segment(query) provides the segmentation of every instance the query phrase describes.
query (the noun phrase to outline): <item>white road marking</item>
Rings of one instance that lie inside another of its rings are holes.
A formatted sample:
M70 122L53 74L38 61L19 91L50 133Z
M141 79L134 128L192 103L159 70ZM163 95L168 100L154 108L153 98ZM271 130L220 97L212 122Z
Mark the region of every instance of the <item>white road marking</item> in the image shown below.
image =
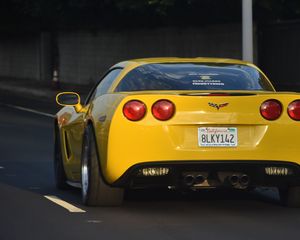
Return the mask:
M5 174L5 176L11 177L15 177L17 175L15 174Z
M98 223L102 223L102 221L100 220L87 220L87 223L92 223L97 224Z
M0 166L0 169L4 169L4 167L2 166Z
M82 213L86 212L86 211L75 206L55 196L53 196L45 195L44 197L60 206L66 209L70 212Z
M15 105L9 104L0 104L11 108L12 108L28 112L34 113L40 115L49 117L54 118L55 118L55 115L39 111L28 108L23 107Z

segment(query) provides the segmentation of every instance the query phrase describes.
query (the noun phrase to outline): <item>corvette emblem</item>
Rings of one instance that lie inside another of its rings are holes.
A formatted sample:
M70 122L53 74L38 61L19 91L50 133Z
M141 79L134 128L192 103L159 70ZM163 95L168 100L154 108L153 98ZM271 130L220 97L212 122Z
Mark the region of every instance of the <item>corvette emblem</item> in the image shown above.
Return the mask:
M219 104L209 102L208 105L212 107L217 109L218 110L223 107L227 106L229 103L225 103Z

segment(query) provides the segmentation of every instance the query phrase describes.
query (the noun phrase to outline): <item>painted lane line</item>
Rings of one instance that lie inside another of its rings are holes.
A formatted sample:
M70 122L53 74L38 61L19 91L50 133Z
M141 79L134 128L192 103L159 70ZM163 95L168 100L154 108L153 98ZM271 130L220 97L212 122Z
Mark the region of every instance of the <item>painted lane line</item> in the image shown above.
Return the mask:
M12 177L16 177L16 174L14 174L8 173L10 174L5 174L5 176Z
M77 213L82 213L86 212L86 211L75 206L55 196L45 195L44 197L49 200L66 209L70 212Z
M4 167L2 166L0 166L0 169L4 169Z
M16 109L23 111L34 113L40 115L49 117L54 118L55 118L55 115L43 112L28 108L15 105L7 104L1 104L1 105Z
M91 223L96 224L101 223L104 221L98 220L87 220L87 223Z

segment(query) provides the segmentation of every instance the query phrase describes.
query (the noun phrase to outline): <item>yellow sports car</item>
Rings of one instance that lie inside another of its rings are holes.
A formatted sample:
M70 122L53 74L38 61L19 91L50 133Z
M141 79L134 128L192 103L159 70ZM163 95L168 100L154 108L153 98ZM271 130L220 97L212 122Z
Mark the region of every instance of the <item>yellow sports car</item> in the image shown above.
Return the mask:
M126 61L117 64L110 68L91 91L84 104L80 104L80 98L77 93L65 92L57 95L56 102L64 107L57 113L55 123L55 157L54 162L57 187L64 188L68 185L81 186L84 205L118 205L122 203L124 189L131 188L163 187L171 189L195 189L225 187L248 190L258 186L268 186L279 187L282 201L291 206L300 206L300 147L299 143L300 129L300 95L296 93L276 91L264 73L253 64L237 60L210 58L151 58Z

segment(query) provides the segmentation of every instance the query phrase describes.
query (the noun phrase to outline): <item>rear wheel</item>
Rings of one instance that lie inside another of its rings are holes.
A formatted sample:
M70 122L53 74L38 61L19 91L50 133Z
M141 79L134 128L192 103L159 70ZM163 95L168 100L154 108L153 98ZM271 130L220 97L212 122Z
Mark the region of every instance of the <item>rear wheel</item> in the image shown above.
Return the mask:
M55 179L56 187L59 189L68 189L69 187L66 182L67 180L63 164L61 147L61 143L60 139L59 132L57 125L55 125L55 135L54 154L54 167Z
M291 207L300 207L300 186L292 186L294 187L283 188L279 189L279 193L281 202L286 206Z
M124 190L119 188L115 188L111 187L105 183L101 175L95 137L93 129L91 125L88 125L84 134L83 140L83 144L81 166L81 173L82 195L83 203L90 206L117 206L122 204L123 198L123 194Z

